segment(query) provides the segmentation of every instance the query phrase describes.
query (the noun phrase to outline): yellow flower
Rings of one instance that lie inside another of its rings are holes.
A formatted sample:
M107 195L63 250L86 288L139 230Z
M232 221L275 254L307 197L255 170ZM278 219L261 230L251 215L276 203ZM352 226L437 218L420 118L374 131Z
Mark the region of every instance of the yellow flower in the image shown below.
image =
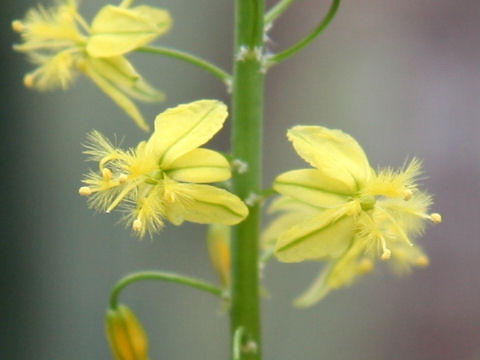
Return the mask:
M147 125L131 98L150 102L163 100L164 95L150 86L136 71L128 60L123 55L154 40L158 36L168 31L171 25L170 15L167 11L146 6L128 7L128 1L118 6L108 5L102 8L89 26L77 11L77 2L73 0L58 0L55 6L47 9L40 5L37 9L30 9L23 21L15 20L12 24L13 29L21 34L23 43L13 46L15 50L26 53L31 61L38 67L24 77L25 86L42 90L51 90L59 87L66 89L74 79L78 68L89 77L143 129L148 130Z
M90 134L86 154L99 163L99 172L90 172L83 181L87 185L78 189L81 195L89 196L90 206L108 213L121 204L126 212L125 219L136 233L143 238L147 231L151 234L163 228L165 218L174 224L179 225L185 220L199 223L232 225L240 222L248 215L248 209L239 198L225 190L206 184L228 180L231 176L230 166L227 160L217 152L200 147L221 129L228 114L225 104L214 100L201 100L169 109L158 115L155 121L155 129L148 141L141 142L135 149L123 150L116 148L97 131Z
M389 168L378 171L372 169L360 145L350 136L340 131L317 126L296 126L288 131L288 136L298 154L314 168L295 170L279 175L274 182L274 189L283 195L271 205L271 212L282 212L267 229L263 237L267 247L273 247L277 258L284 262L298 262L306 260L328 260L327 264L311 287L295 302L300 306L308 306L323 298L329 291L352 283L356 277L371 270L377 257L386 260L392 259L393 266L399 272L408 271L412 265L423 266L428 265L428 259L414 243L415 238L422 234L426 220L436 223L441 222L441 215L428 213L432 201L431 196L418 189L417 179L421 172L421 163L415 159L398 171Z
M133 312L126 305L120 305L115 308L108 310L106 316L106 333L113 355L116 360L148 360L148 342L147 337L140 323Z

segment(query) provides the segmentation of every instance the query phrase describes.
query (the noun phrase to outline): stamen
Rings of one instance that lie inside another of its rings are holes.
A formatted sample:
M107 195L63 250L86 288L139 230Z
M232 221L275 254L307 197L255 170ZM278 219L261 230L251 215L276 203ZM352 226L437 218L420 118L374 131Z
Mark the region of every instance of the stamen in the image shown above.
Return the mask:
M88 196L92 194L92 191L90 187L86 186L81 186L78 191L79 195L84 196Z
M132 224L132 229L136 232L141 232L143 228L143 224L141 220L139 219L135 219Z
M23 81L25 86L28 88L33 88L35 84L35 76L32 74L26 74L24 77Z
M357 272L359 274L365 274L369 272L373 269L373 263L370 259L364 258L358 263Z
M429 260L426 256L422 255L415 260L415 265L421 267L425 267L429 265Z
M12 29L17 32L19 32L19 33L24 31L26 27L25 26L20 20L14 20L12 23Z
M381 260L386 261L390 259L391 255L391 250L387 248L386 242L383 236L379 239L381 240L381 244L383 252L381 256Z
M408 189L404 191L404 198L402 198L406 201L410 200L411 199L413 195L413 191Z
M103 168L102 171L102 176L105 181L108 181L112 179L113 175L110 169L106 168Z
M441 214L437 213L431 213L428 218L433 222L433 223L438 224L442 222L442 218Z
M121 184L125 184L127 182L128 178L129 177L125 174L121 174L118 179L119 183Z

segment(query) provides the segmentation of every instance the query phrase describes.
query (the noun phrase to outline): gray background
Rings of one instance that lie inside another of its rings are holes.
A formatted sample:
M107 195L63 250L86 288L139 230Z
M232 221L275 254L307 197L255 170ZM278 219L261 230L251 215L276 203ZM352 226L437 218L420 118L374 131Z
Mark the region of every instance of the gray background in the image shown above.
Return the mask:
M344 360L411 359L480 360L479 194L480 32L480 3L476 0L453 1L449 0L358 0L344 2L333 24L320 39L297 56L273 69L267 77L265 139L265 187L281 171L306 166L285 140L285 131L294 124L320 124L343 129L358 139L374 165L400 166L408 155L423 158L426 172L425 187L436 195L435 209L443 213L444 224L430 228L422 242L431 258L431 266L399 280L382 267L350 288L332 294L316 307L306 310L294 310L289 303L311 280L317 271L318 264L287 265L274 263L265 272L265 285L272 297L263 301L264 359L293 360L333 359ZM116 223L119 215L94 214L77 194L79 180L88 167L81 152L86 133L94 129L125 139L124 144L133 145L146 136L86 78L79 78L72 90L41 94L22 87L22 76L32 67L10 47L19 37L10 30L11 19L20 18L36 1L4 0L1 13L2 99L2 178L1 195L2 213L0 359L109 359L109 351L103 333L103 317L110 287L125 273L142 269L174 270L216 281L209 265L203 236L204 228L198 225L168 226L157 238L138 241ZM121 298L134 309L150 334L152 359L228 359L228 322L216 298L171 284L145 283L133 285ZM157 43L194 52L228 69L231 65L233 1L214 0L146 2L169 8L175 20L174 29ZM220 81L188 64L136 53L130 57L150 82L168 94L165 104L140 106L149 122L166 107L202 98L229 100ZM271 51L283 49L311 29L328 7L327 1L299 0L271 31ZM106 1L82 0L81 11L89 20ZM220 150L228 150L228 126L210 145Z

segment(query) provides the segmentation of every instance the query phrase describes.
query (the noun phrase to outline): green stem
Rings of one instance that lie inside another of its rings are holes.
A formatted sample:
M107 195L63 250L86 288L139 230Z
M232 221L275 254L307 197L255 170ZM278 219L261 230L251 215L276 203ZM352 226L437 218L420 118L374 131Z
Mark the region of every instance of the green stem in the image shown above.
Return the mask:
M163 47L143 47L136 50L136 51L161 55L172 57L190 63L207 71L219 78L229 87L231 86L231 75L217 66L212 64L205 60L191 54L174 49L167 48Z
M287 9L295 0L281 0L273 7L268 11L264 18L264 23L267 25L273 23L280 15L284 13Z
M118 298L122 290L129 285L134 282L142 280L160 280L170 282L174 282L196 288L212 294L222 298L226 297L225 291L215 286L200 280L173 273L154 271L143 271L141 272L133 273L126 276L116 283L111 292L110 299L110 308L116 308L118 304Z
M234 158L239 159L247 164L248 168L246 172L236 175L233 180L233 189L240 198L245 199L254 194L259 194L261 190L262 170L261 166L262 154L262 132L263 110L264 76L262 69L264 0L235 0L235 54L232 106L233 121L232 126L232 150ZM249 207L249 215L246 220L234 228L232 232L232 289L231 326L232 345L235 333L239 328L243 328L251 346L249 351L242 355L242 359L249 360L261 360L261 338L258 273L258 246L260 227L260 204L257 202Z
M313 41L316 37L320 35L324 29L328 26L334 17L338 9L340 4L340 0L333 0L330 8L327 14L315 29L311 33L294 45L287 49L277 54L270 57L267 62L266 66L268 68L288 58L296 53Z

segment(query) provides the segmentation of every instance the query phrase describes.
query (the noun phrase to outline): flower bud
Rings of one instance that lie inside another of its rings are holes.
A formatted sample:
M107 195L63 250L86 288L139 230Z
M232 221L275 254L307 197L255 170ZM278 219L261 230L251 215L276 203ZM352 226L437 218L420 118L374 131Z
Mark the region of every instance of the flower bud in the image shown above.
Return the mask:
M212 264L218 275L222 286L226 288L229 287L230 281L230 227L226 225L213 224L209 226L207 237L208 247L210 257Z
M107 310L106 319L106 332L109 343L115 359L118 360L148 360L148 344L146 335L141 325L131 310L126 305L120 305L115 308L111 308Z

